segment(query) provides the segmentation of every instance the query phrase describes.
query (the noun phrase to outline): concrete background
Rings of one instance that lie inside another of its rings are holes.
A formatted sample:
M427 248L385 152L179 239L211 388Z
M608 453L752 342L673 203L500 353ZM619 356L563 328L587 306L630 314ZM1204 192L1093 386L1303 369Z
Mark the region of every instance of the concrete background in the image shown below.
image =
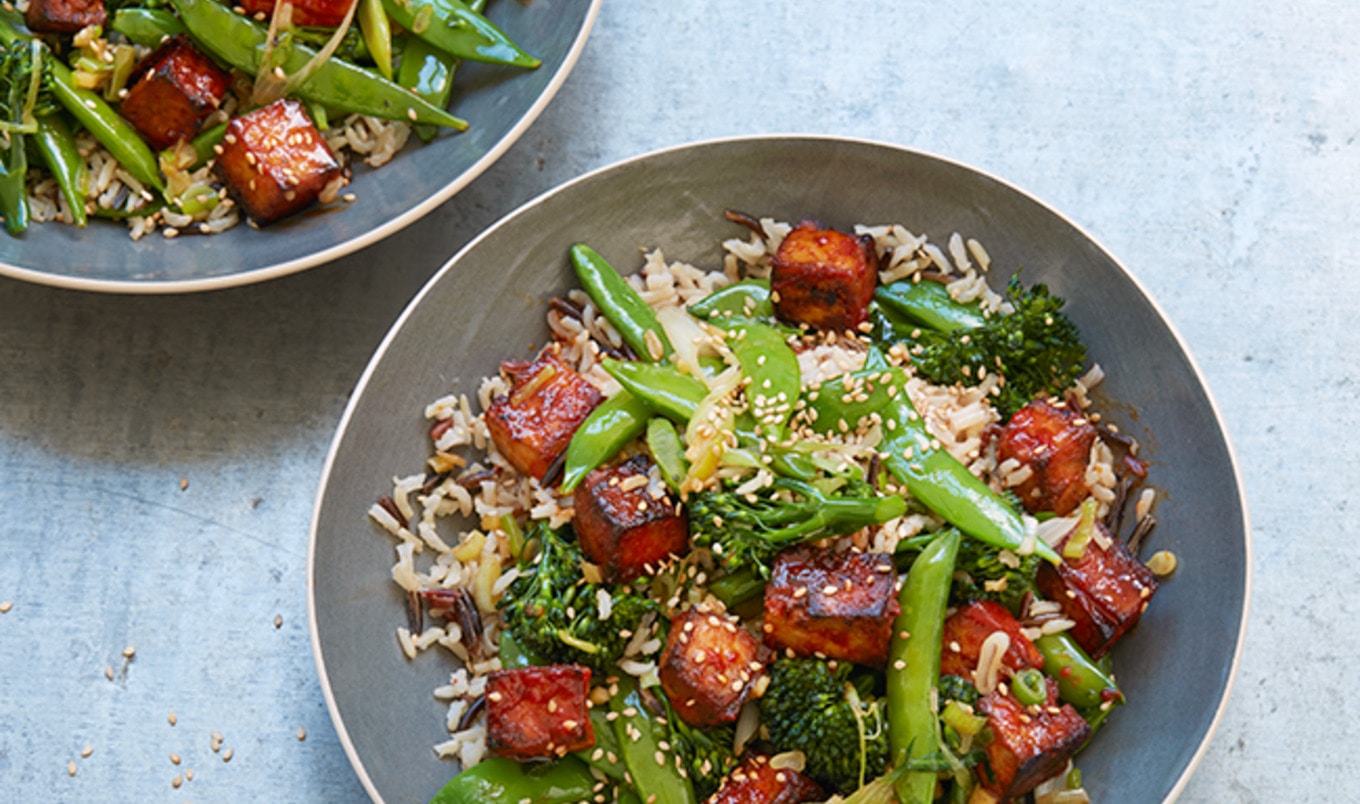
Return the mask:
M553 105L496 166L428 218L376 247L287 279L207 295L150 298L98 296L0 280L0 600L14 603L0 618L0 799L24 801L362 801L363 794L334 735L314 673L305 620L305 547L313 494L325 453L349 391L390 322L443 259L508 210L578 173L656 147L720 135L766 132L838 133L902 143L973 164L1035 193L1094 234L1150 288L1189 342L1218 399L1239 453L1255 527L1255 593L1243 667L1224 723L1182 802L1337 801L1360 731L1355 613L1355 433L1360 330L1350 324L1360 296L1356 202L1360 6L1333 0L1149 2L1118 6L968 0L959 3L615 0L606 2L584 56ZM209 745L214 730L235 753L228 764ZM189 767L195 778L176 790L170 781Z

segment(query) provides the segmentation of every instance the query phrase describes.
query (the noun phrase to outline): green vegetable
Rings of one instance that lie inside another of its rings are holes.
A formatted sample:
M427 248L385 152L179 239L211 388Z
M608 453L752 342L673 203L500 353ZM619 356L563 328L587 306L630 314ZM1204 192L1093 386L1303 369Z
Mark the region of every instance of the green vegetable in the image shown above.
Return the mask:
M549 763L523 764L504 758L492 757L464 770L445 784L432 800L431 804L569 804L593 799L597 782L586 763L572 755Z
M900 613L894 624L894 635L890 648L887 684L887 701L893 766L902 766L914 760L926 759L937 753L936 711L932 703L933 694L938 686L943 621L960 538L958 531L951 529L944 532L928 545L915 560L899 593ZM931 772L915 770L904 773L894 785L902 804L929 804L934 798L936 775Z
M895 312L912 323L944 333L975 329L988 323L978 302L965 303L954 300L945 284L928 280L914 282L908 279L879 287L875 292L874 299L885 308Z
M705 801L717 790L725 776L738 765L738 760L733 751L735 736L735 727L731 725L702 729L690 726L675 713L669 702L663 694L667 713L666 718L670 733L668 741L674 753L678 756L697 797Z
M599 310L621 335L624 341L642 361L659 362L673 351L664 330L652 310L642 298L612 266L592 248L584 244L576 244L570 248L570 258L580 284Z
M467 60L508 65L533 69L541 65L540 60L526 53L490 21L459 0L383 0L383 6L394 22L450 56Z
M982 370L1003 375L1006 381L993 401L1005 420L1037 396L1061 392L1083 373L1087 353L1076 327L1061 312L1063 299L1050 295L1045 285L1039 283L1025 290L1014 276L1008 285L1007 297L1016 310L1011 315L993 315L980 326L945 332L924 329L911 350L912 361L918 372L938 384L975 383Z
M87 163L79 151L73 133L60 114L38 115L38 127L33 139L45 164L56 180L59 188L71 211L74 224L82 228L87 225L86 198L89 188L89 177Z
M737 282L714 292L687 308L688 312L697 318L708 319L718 316L735 316L757 320L774 318L774 310L769 280L763 279L751 279Z
M726 318L716 322L727 331L726 342L740 364L743 375L750 380L744 391L747 403L757 422L758 431L769 441L778 442L783 440L786 424L801 393L801 375L797 356L787 343L784 330L752 319Z
M338 58L332 58L325 61L295 92L301 97L337 109L389 119L441 125L460 130L468 128L466 122L429 103L391 81ZM171 0L182 21L198 43L222 61L251 74L258 72L267 34L266 28L212 0ZM282 69L289 75L301 71L317 53L299 42L284 49Z
M54 61L46 57L46 50L42 43L35 41L9 41L0 52L0 128L7 151L0 163L0 211L10 234L16 236L25 231L29 222L29 210L25 180L28 167L25 136L39 134L38 115L52 114L57 109L53 96L51 71Z
M538 544L536 559L518 564L521 574L505 592L499 605L505 624L517 643L550 663L581 663L603 675L616 673L615 663L622 656L628 640L620 635L620 630L635 632L646 615L657 610L655 602L620 588L584 582L580 568L583 557L578 547L556 531L540 523L529 538ZM608 619L601 621L596 591L607 587L612 599L612 610Z
M171 10L160 8L150 8L130 7L117 10L112 17L111 28L135 43L147 47L157 47L164 38L188 31Z
M1035 668L1027 668L1015 674L1011 682L1012 692L1018 702L1026 706L1041 705L1047 701L1047 689L1044 674Z
M627 674L621 674L617 683L619 690L610 700L609 706L615 717L613 724L624 762L627 766L633 788L642 800L656 804L697 804L693 785L681 773L680 766L659 747L671 734L670 729L659 721L656 713L651 710L635 679ZM666 757L667 761L657 763L657 755Z
M784 549L812 540L849 533L864 527L889 521L906 513L906 502L896 495L879 496L863 481L850 481L840 492L824 492L812 484L788 478L777 478L770 487L749 495L728 491L705 491L690 496L687 506L692 543L698 546L711 548L728 573L747 568L768 579L772 560Z
M1044 658L1044 673L1058 681L1060 698L1081 710L1095 709L1107 702L1122 704L1125 699L1112 678L1094 662L1068 633L1043 635L1034 643Z
M762 577L750 567L743 568L726 574L710 583L707 589L730 609L738 606L763 594L766 584L766 579Z
M598 405L576 430L565 452L563 475L560 489L562 493L570 493L582 482L588 473L614 456L627 444L643 433L652 414L648 406L626 391L622 391Z
M850 793L884 772L889 755L889 740L883 703L852 683L849 675L855 666L848 662L830 663L814 658L779 658L768 667L770 683L759 701L763 725L768 729L771 743L780 751L801 750L806 758L805 774L835 791Z
M1013 613L1018 612L1022 598L1028 592L1034 591L1034 579L1042 559L1036 554L1017 556L1018 566L1013 568L999 561L997 549L979 540L965 537L961 540L957 561L957 568L951 598L955 600L993 600L1005 606ZM988 581L999 587L994 590L987 590Z
M947 675L940 678L939 687L939 698L940 702L955 701L971 707L975 706L980 697L976 687L969 681L959 676L953 675Z
M699 405L708 394L708 389L703 383L668 364L616 360L606 357L600 364L624 389L643 402L653 411L683 425L689 422Z
M825 381L805 395L806 407L798 417L820 434L853 432L861 420L869 418L889 405L897 394L905 394L906 372L897 368L873 368L844 374Z
M384 9L381 0L356 0L360 3L357 13L361 31L369 53L382 76L390 81L393 77L392 38L391 22Z
M956 731L959 735L972 736L977 734L986 726L986 718L973 714L965 709L960 702L952 700L947 702L941 712L940 718L943 723Z
M684 448L674 427L666 418L656 417L647 422L647 446L664 482L674 492L678 492L688 469L688 464L684 456Z

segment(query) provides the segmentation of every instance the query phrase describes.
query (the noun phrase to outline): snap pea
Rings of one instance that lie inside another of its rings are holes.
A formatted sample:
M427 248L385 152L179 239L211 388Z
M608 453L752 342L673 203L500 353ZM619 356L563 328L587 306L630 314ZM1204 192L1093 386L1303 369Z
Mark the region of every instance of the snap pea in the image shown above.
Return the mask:
M123 8L115 12L110 27L134 43L147 47L157 47L165 37L187 32L182 22L170 10L155 8Z
M879 368L875 366L835 377L825 381L804 396L806 404L805 415L811 428L818 433L845 432L855 429L858 422L885 408L897 394L905 394L906 373L900 368Z
M59 188L71 211L73 222L81 228L87 225L86 197L89 189L89 178L87 162L80 153L73 134L63 118L54 114L39 117L37 131L34 140L45 164L56 180Z
M691 315L705 320L718 315L725 316L739 316L756 319L774 318L774 310L769 280L763 279L751 279L737 282L710 294L687 308Z
M1044 674L1035 668L1027 668L1015 674L1011 683L1011 689L1017 701L1026 706L1043 705L1047 699L1047 684Z
M360 4L357 13L361 32L369 53L381 75L390 81L393 77L392 36L391 21L383 9L381 0L358 0Z
M609 706L615 717L613 724L623 758L629 770L633 788L642 800L656 804L697 804L692 784L670 760L658 763L657 756L666 756L659 744L669 739L669 731L649 710L643 699L638 683L633 677L624 674L619 677L618 692L611 698Z
M688 464L684 456L684 447L673 424L664 417L654 417L648 423L646 432L648 448L665 484L674 492L679 492L684 479L688 472Z
M1034 643L1044 658L1044 673L1057 680L1061 699L1082 710L1097 708L1108 701L1121 705L1125 699L1112 678L1094 662L1068 633L1059 633L1041 636Z
M775 442L782 441L786 424L801 393L801 374L797 356L787 342L784 332L780 329L752 319L732 317L715 322L727 331L727 344L739 362L742 372L750 380L745 389L746 400L766 438Z
M459 0L382 0L383 6L394 22L443 52L462 59L534 69L541 65L541 61L525 52L488 19Z
M49 59L53 97L105 147L132 177L142 184L159 192L164 192L164 183L159 173L156 155L141 138L133 127L121 117L96 93L76 86L70 68L57 59ZM0 41L7 45L31 41L6 21L0 19Z
M589 245L577 244L570 248L570 258L579 282L599 310L620 334L624 341L640 359L650 362L660 361L674 351L654 312L641 297L613 267Z
M887 675L887 701L892 764L900 768L911 761L925 758L936 752L936 714L933 702L938 684L943 624L960 538L958 530L948 529L929 543L915 560L899 593L900 613L895 621ZM895 789L902 804L929 804L933 799L937 776L934 772L909 770L896 780Z
M450 98L453 80L459 61L416 37L408 36L402 50L402 57L397 69L396 82L439 108L446 107ZM422 141L428 142L436 136L439 128L418 123L412 129Z
M628 443L643 433L651 416L651 408L626 391L622 391L598 405L578 428L568 445L564 459L563 477L560 489L562 493L571 493L589 472L614 456Z
M880 287L875 291L874 298L880 305L901 314L914 323L942 332L951 332L963 329L975 329L986 323L980 303L974 302L959 302L952 297L946 285L940 282L926 280L913 282L907 278Z
M1027 534L1022 518L1010 505L938 444L925 428L924 422L903 388L879 412L883 422L884 437L879 447L883 467L908 489L911 495L948 522L969 535L995 547L1016 550L1022 549L1028 539L1033 545L1033 552L1056 564L1061 560L1055 551L1043 541Z
M338 109L382 118L440 125L460 130L468 128L466 122L431 104L391 81L339 58L331 58L323 63L295 92L300 97ZM223 62L252 74L258 70L268 32L266 28L212 0L170 0L180 18L195 40ZM297 73L317 54L309 47L295 42L289 47L282 68L289 73Z
M567 756L549 763L530 765L499 757L492 757L464 770L444 785L431 800L431 804L562 804L591 800L597 781L586 762L574 756Z
M686 424L708 393L706 386L700 381L681 372L669 364L656 364L628 361L622 361L606 358L601 363L602 367L630 393L656 412L680 424Z

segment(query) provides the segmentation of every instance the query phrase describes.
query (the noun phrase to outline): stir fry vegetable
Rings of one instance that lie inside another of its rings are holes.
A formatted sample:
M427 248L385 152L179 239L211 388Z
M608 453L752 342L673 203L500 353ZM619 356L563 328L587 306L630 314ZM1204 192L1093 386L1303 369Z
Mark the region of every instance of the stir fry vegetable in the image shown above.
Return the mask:
M449 468L421 484L436 511L451 484L483 490L469 505L489 531L466 536L426 580L398 567L406 583L448 586L470 577L493 630L500 629L499 669L487 677L487 734L561 735L557 742L487 740L491 769L476 763L440 795L512 801L489 787L488 777L531 800L548 794L523 785L506 758L543 760L569 783L583 762L595 769L603 800L758 802L826 800L900 802L1015 800L1047 780L1080 779L1068 769L1093 732L1125 699L1104 661L1111 643L1134 627L1157 582L1116 535L1119 505L1105 475L1118 470L1074 381L1085 353L1058 300L1041 288L957 300L949 277L906 278L866 291L865 273L878 281L880 241L803 221L740 281L678 265L640 281L622 275L596 250L579 243L568 253L581 289L551 304L554 339L533 361L505 361L482 422L491 442L488 463L448 456L454 432L478 433L459 403L435 405L436 462ZM552 706L500 722L502 672L531 664L541 669L515 679L592 679L589 693L540 683ZM933 372L949 361L987 360L993 368L941 385ZM582 748L582 697L594 702L595 749ZM1034 397L1015 406L1004 390L1028 384ZM791 294L785 270L819 292ZM461 752L478 727L453 732ZM487 656L464 646L474 669Z
M34 1L24 17L11 10L0 12L0 89L7 133L0 210L10 234L19 236L31 221L58 216L83 227L90 215L137 220L133 236L165 223L168 236L180 230L216 232L236 222L228 195L258 226L337 196L349 173L326 142L324 159L301 159L279 150L299 136L321 143L332 122L355 114L412 126L426 142L440 129L464 131L470 123L447 111L454 69L461 60L476 60L515 69L536 69L541 63L482 15L486 0L320 3L313 0L250 0L245 13L219 0L130 0L106 11L103 0L55 4ZM35 186L24 143L30 139L61 194L61 210L53 213L45 196L35 219L28 198ZM287 98L306 104L299 124L276 113L236 132L228 126ZM224 170L219 160L222 147L242 146L251 170ZM366 123L371 136L385 136L382 155L368 157L375 166L390 158L406 135L381 133ZM100 171L100 186L90 185L91 163L114 160L122 172ZM76 141L88 131L107 157ZM259 195L288 196L278 204Z

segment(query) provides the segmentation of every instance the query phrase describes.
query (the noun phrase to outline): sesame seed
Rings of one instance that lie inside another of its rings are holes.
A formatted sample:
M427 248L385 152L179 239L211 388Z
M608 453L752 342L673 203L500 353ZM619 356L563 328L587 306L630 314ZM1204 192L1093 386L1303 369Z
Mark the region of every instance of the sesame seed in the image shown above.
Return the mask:
M307 735L304 727L298 726L296 732L296 737L298 741L304 741Z
M234 750L231 748L226 748L222 753L222 762L230 762L234 754Z
M111 681L114 677L114 670L112 666L106 666L104 670L104 674L107 679Z
M0 614L4 614L9 612L13 607L13 601L4 601L0 603Z
M67 769L68 775L74 777L77 771L76 763L73 760L68 762Z
M176 712L172 711L168 713L167 718L168 722L171 726L175 726L177 723L177 717Z
M88 744L81 749L80 756L83 758L87 758L91 756L94 750L92 745Z
M273 621L275 629L281 628L283 621L281 614L276 614Z
M182 758L178 753L170 752L169 758L172 764L177 765L181 764Z
M123 648L122 655L129 660L133 658L135 654L135 647L131 646Z
M182 775L176 775L171 782L173 788L177 789L181 787L184 781Z

